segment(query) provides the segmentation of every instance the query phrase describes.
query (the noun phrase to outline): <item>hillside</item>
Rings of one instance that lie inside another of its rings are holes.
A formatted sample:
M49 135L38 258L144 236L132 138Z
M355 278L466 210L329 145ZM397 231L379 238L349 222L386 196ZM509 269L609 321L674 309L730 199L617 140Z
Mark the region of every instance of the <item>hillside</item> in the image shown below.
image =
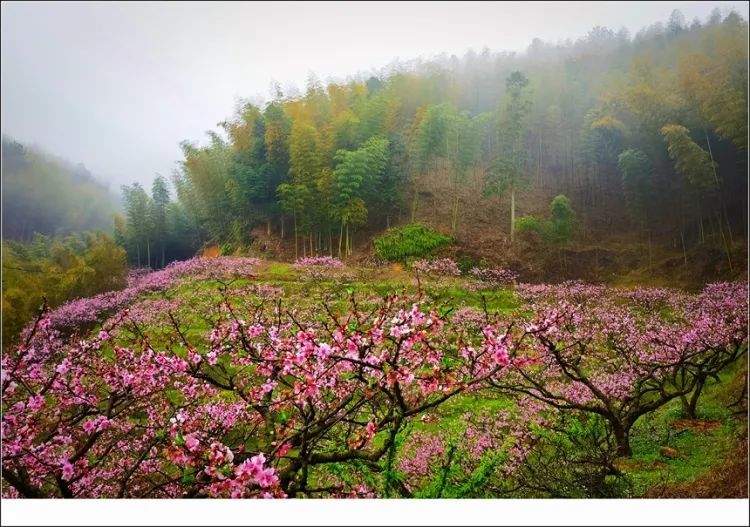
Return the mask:
M2 138L2 164L3 188L2 205L3 239L29 242L36 232L43 235L67 235L84 231L112 231L113 215L118 211L117 198L81 164L75 166L63 160L57 159L38 149L25 146L7 137Z
M28 386L50 382L46 399L65 405L68 382L84 399L64 412L84 410L91 419L73 421L59 432L78 438L91 432L85 447L89 463L64 463L62 495L135 497L224 496L326 497L572 497L747 497L747 481L733 456L746 440L747 284L720 284L693 296L662 289L621 290L577 284L538 286L492 282L453 272L450 266L423 267L421 278L405 270L346 267L334 260L296 264L222 257L185 261L149 275L132 276L129 288L62 306L28 328L31 346L44 343L54 354L19 359L15 349L4 356L11 378ZM687 415L670 382L644 370L638 384L627 374L629 361L653 360L662 367L680 367L658 352L648 360L636 346L611 355L591 345L584 354L591 390L625 390L596 396L560 385L554 369L534 367L534 331L563 342L593 323L597 343L641 338L618 320L627 313L632 321L661 324L667 335L697 325L691 317L700 310L704 326L695 337L707 338L715 321L722 321L721 335L736 334L736 341L701 351L726 365L709 371L692 415ZM55 485L36 486L19 475L15 461L5 462L3 496L58 495ZM35 423L60 418L53 405L10 405L20 395L15 387L6 394L6 426L17 429L16 413L31 412ZM56 433L44 440L41 429L26 426L13 441L13 449L55 450ZM251 458L260 474L247 480L218 475L230 454L251 463L248 451L265 453ZM511 364L540 382L547 394L536 402L512 380ZM629 424L629 439L617 436L618 417L601 417L600 404L629 416L631 403L639 416ZM549 332L549 320L572 308L570 301L581 302L572 311L576 331L563 324ZM41 483L53 476L45 465L25 461L27 469ZM149 462L122 472L131 454ZM142 454L115 447L126 443L148 445ZM647 395L654 382L663 383L664 398ZM114 396L116 413L97 409ZM298 463L304 450L310 451L307 469ZM707 306L722 310L718 319L705 312ZM132 426L148 414L148 427ZM104 381L111 396L98 391ZM614 360L617 372L606 373Z
M229 518L327 523L436 521L523 523L731 523L748 497L749 312L748 76L750 28L746 3L691 2L676 10L667 3L304 3L3 3L3 126L80 156L113 178L103 182L83 166L2 136L1 493L5 520L96 518L85 509L100 502L104 524L126 517L210 524ZM327 502L321 521L299 505ZM288 507L264 507L258 499L293 499ZM117 197L109 191L117 173L128 176Z
M536 39L524 53L468 53L462 58L424 62L343 83L311 81L303 95L287 97L279 91L274 100L260 106L244 103L203 142L183 141L183 160L173 178L177 199L172 230L143 221L138 209L165 198L139 192L126 199L129 220L122 237L132 262L143 260L155 236L167 252L160 265L179 257L168 247L216 245L229 255L257 241L260 255L291 260L312 254L368 259L372 245L369 241L390 226L421 222L454 238L455 256L482 259L515 269L527 280L547 281L574 278L608 282L668 284L697 288L709 280L744 277L747 246L747 21L735 13L687 25L676 11L666 24L654 24L633 36L598 26L575 42L555 45ZM568 198L574 219L564 238L551 239L521 230L545 222L555 196Z

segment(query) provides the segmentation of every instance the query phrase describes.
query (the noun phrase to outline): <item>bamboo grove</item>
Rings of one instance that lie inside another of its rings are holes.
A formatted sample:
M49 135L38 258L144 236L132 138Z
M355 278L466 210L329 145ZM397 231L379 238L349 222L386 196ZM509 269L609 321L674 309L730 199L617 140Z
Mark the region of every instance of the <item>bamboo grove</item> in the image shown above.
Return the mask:
M294 243L294 256L322 254L345 256L352 253L357 232L375 233L394 224L428 220L433 212L424 198L437 194L449 209L450 224L438 225L444 232L462 236L462 216L468 208L479 209L492 200L509 212L509 218L496 218L496 227L513 244L517 207L524 207L519 192L566 196L591 227L635 234L642 240L685 250L692 245L709 242L723 252L732 267L731 245L742 237L747 212L747 22L734 12L722 18L717 10L708 20L687 23L676 10L666 23L656 23L633 36L597 26L583 39L554 45L535 39L524 54L470 52L460 59L454 56L397 65L360 79L324 84L311 76L304 94L284 94L277 88L275 98L262 106L244 103L202 143L182 142L184 157L171 179L196 243L247 244L257 227ZM137 221L136 200L126 200L130 221Z

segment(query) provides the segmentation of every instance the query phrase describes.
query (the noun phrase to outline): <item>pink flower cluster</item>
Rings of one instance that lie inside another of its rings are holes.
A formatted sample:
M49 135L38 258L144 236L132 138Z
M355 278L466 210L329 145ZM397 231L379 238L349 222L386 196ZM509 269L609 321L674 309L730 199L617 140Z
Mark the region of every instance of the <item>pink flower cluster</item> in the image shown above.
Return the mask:
M533 448L535 436L534 427L547 425L548 412L543 404L532 400L523 400L515 408L465 413L450 429L429 429L421 430L410 435L398 458L398 468L404 475L404 484L415 496L431 498L453 496L433 495L436 481L448 475L454 488L459 488L469 482L480 471L483 463L492 463L497 478L501 479L510 476L524 461Z
M709 284L700 295L691 297L679 292L664 289L652 291L644 290L627 291L572 283L555 286L522 286L521 294L536 301L536 316L524 329L534 339L519 357L528 359L526 374L531 382L529 387L540 399L561 404L588 405L612 412L613 408L628 413L641 398L637 394L680 370L689 377L695 368L719 360L725 355L731 356L747 346L748 303L746 283ZM656 307L671 307L668 316L663 315ZM553 300L551 294L558 294L558 301Z
M412 263L412 269L425 275L432 276L460 276L461 272L456 262L450 258L444 258L440 259L430 260L421 259L417 260Z
M344 264L341 260L335 257L327 256L311 256L297 259L293 265L298 270L302 272L303 277L313 280L318 280L332 275L332 271L343 268Z
M232 277L251 276L254 268L261 262L255 258L220 257L218 258L195 258L185 261L173 262L162 270L144 274L141 269L129 277L129 286L124 290L107 292L87 298L78 299L65 303L50 313L49 320L52 327L60 331L67 331L93 324L102 320L107 316L120 310L131 304L141 294L167 290L183 278L189 276L195 279L214 279ZM24 335L28 335L31 325L24 329Z
M152 350L148 335L118 330L127 314L110 319L94 337L62 339L46 317L31 329L35 337L2 357L3 387L3 470L11 488L25 496L100 497L171 497L186 496L281 497L294 489L292 483L301 466L294 461L301 451L308 452L308 464L325 463L333 456L375 458L386 452L374 436L400 430L407 418L481 383L504 368L494 334L490 343L480 334L454 326L432 310L424 309L419 298L386 296L375 310L330 316L324 324L325 313L308 313L303 319L286 312L267 312L259 305L240 320L226 299L213 310L216 325L202 342L172 320L156 319L151 331L162 333L172 328L173 337ZM334 495L366 495L361 480L351 487L335 490ZM246 438L253 438L255 452L246 452Z
M129 268L127 276L127 286L132 287L136 285L148 275L155 271L148 267L139 267L137 268Z
M484 312L472 307L466 307L456 310L452 315L451 319L454 324L460 325L479 330L487 324L487 318Z
M313 308L303 313L270 308L249 298L196 299L195 310L213 326L203 336L169 317L153 317L144 331L122 330L127 313L117 314L92 335L62 337L47 316L29 329L31 337L2 355L2 456L5 497L290 497L311 495L307 477L328 481L324 468L337 462L348 475L332 481L328 496L371 496L370 484L381 472L361 473L384 456L410 422L430 413L452 397L481 390L504 390L518 395L514 410L466 416L460 436L416 434L396 457L408 487L417 495L446 464L456 464L451 479L482 469L484 459L494 463L500 474L510 474L522 464L533 444L534 427L544 427L554 408L568 408L631 419L654 388L673 389L665 381L694 377L702 366L730 360L747 347L747 284L710 284L700 295L679 297L639 294L632 302L625 293L581 284L554 285L534 292L535 314L487 317L466 308L451 317L440 313L419 296L386 296L362 311L354 301L349 311ZM182 265L203 276L215 276L214 270L241 276L253 266L219 262L210 271L204 262ZM141 291L185 275L176 273L168 279L147 275L133 287ZM643 308L643 298L672 306L668 314Z
M506 269L492 268L482 268L474 267L469 272L470 275L480 281L492 287L496 287L514 282L518 275L512 271Z

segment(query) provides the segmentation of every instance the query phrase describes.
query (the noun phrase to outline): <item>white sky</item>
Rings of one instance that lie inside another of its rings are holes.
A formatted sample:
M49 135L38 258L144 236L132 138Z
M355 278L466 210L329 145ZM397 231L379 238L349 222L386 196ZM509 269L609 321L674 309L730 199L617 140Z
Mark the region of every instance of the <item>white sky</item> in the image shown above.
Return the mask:
M584 36L594 26L625 27L633 33L656 21L666 22L673 9L680 9L689 23L695 16L704 21L715 7L734 8L747 20L748 2L305 2L67 3L2 2L2 133L83 164L117 191L120 184L136 181L149 185L155 172L168 176L181 156L178 143L184 139L204 141L204 132L231 115L238 97L268 99L271 80L303 89L310 71L323 80L383 67L395 59L429 58L442 52L462 56L467 50L523 51L535 36L551 42Z

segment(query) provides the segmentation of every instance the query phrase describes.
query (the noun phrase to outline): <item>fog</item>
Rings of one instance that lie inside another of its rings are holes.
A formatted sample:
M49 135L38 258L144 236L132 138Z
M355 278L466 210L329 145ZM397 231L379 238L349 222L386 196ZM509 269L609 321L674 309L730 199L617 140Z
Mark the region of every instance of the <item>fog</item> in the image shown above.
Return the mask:
M462 55L469 50L524 51L534 37L553 42L581 37L597 25L634 32L656 21L666 21L673 9L680 9L688 22L696 17L704 20L717 5L725 12L733 8L747 18L747 2L473 3L191 3L2 3L2 132L21 142L38 145L50 152L81 163L114 189L136 180L148 185L156 172L168 176L181 156L178 143L184 139L201 141L206 130L230 115L240 96L259 102L269 98L271 81L277 80L287 94L303 89L311 72L322 81L382 69L396 60L432 57L441 53Z

